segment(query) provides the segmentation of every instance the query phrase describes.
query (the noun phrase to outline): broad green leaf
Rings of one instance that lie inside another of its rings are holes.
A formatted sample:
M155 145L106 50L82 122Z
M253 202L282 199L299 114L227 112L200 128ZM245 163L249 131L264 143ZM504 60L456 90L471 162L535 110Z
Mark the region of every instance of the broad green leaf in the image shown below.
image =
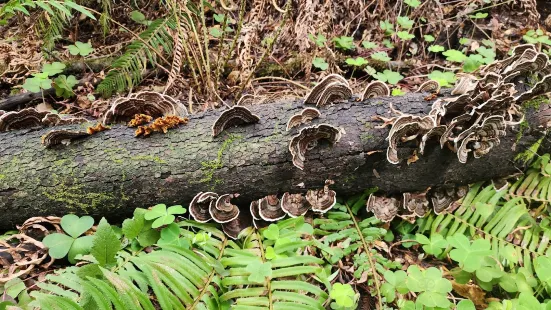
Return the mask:
M105 218L102 218L99 224L95 235L95 239L92 246L91 253L97 260L99 265L103 267L103 266L108 267L116 264L116 253L121 249L121 243L113 231L111 227Z
M325 43L327 40L325 36L321 34L319 34L316 36L312 35L314 34L309 34L308 36L310 40L311 40L319 47L323 47Z
M143 24L146 20L146 18L144 14L139 11L135 10L130 13L130 18L134 21L141 24L142 22Z
M442 87L446 87L451 86L454 82L455 84L456 77L454 73L450 71L443 72L438 70L436 70L432 72L427 76L432 80L434 80L438 82Z
M484 58L480 61L483 62L485 64L489 64L495 61L495 57L496 55L494 50L490 48L487 48L483 46L480 46L476 51L477 53L483 57Z
M47 78L37 77L36 76L31 78L27 78L22 86L25 89L31 92L40 92L41 90L42 89L47 90L45 89L50 89L51 87L52 80Z
M373 49L378 47L378 44L374 42L368 41L362 41L362 46L366 49Z
M209 32L213 37L218 38L222 37L223 33L223 31L219 28L221 27L216 26L215 27L211 27L209 28Z
M397 23L404 29L411 29L413 26L414 22L415 21L408 18L410 17L406 16L400 16L398 17L397 18Z
M387 69L388 70L384 70L381 74L380 72L376 73L374 77L379 80L383 82L387 82L394 85L398 83L403 77L399 72L395 72Z
M430 52L434 52L435 53L444 51L446 49L443 46L439 45L432 45L428 47L428 51Z
M403 40L409 40L415 38L415 35L411 34L406 31L398 31L397 34L398 37Z
M60 73L64 71L62 70L65 69L66 65L60 62L54 62L50 64L45 64L42 68L42 72L47 74L48 76L52 76Z
M64 75L61 75L54 79L54 87L56 91L56 96L66 98L66 99L71 97L74 95L73 88L78 82L75 77L71 75L68 77Z
M63 216L61 220L61 226L66 233L74 238L78 237L87 231L92 227L94 223L94 219L92 217L88 216L79 217L73 214L68 214Z
M347 50L351 50L355 48L354 44L353 39L352 37L344 36L340 36L342 37L337 37L333 39L334 43L335 43L335 47L340 49Z
M480 56L480 58L483 58L479 55L469 55L469 56L465 61L463 65L463 71L468 73L473 72L479 68L482 64L482 62L478 60L476 56Z
M75 10L92 19L92 20L96 20L96 19L92 13L89 10L82 6L71 1L67 0L65 0L64 3L66 6Z
M346 63L351 66L355 66L360 67L368 63L369 62L362 57L357 57L355 58L348 58L346 59Z
M463 62L467 57L465 54L460 51L453 49L451 49L444 52L443 51L443 55L447 57L446 60L454 62Z
M276 224L271 224L263 231L263 235L266 239L271 240L278 240L280 235L279 228Z
M141 231L144 226L144 219L143 215L139 216L135 216L131 219L125 219L122 225L122 231L126 238L131 239L132 239L136 238Z
M165 216L167 213L167 209L165 204L157 204L145 213L144 218L147 220L152 220L162 216Z
M321 70L325 70L328 69L328 65L329 66L326 62L324 58L317 57L313 59L312 64L315 67Z
M461 301L457 304L457 310L476 310L474 303L470 300L466 299Z
M394 33L394 24L393 24L388 20L381 20L380 23L380 27L384 32L385 30L385 34L390 35Z
M177 215L185 214L187 212L186 208L185 208L180 205L175 205L168 208L167 211L168 214Z
M160 236L160 232L154 229L149 229L142 232L140 232L137 238L138 241L141 246L144 247L150 246L158 242Z
M355 293L351 285L347 284L335 283L332 287L330 293L330 297L335 300L336 303L341 307L352 307L354 303Z
M489 282L493 280L493 279L497 279L503 276L504 272L500 269L496 261L490 257L487 256L483 258L482 266L477 269L475 273L478 279L483 282Z
M4 292L9 296L15 299L22 291L26 289L25 283L19 278L13 278L4 284Z
M449 244L455 248L450 253L451 258L459 263L459 266L468 272L473 272L480 268L484 257L492 254L490 241L483 239L478 239L473 241L472 244L466 236L462 234L456 234L447 238L449 243Z
M430 239L425 236L421 234L416 234L416 239L419 243L423 244L423 250L428 254L436 256L440 255L444 249L448 246L448 242L443 238L443 236L437 233L432 234Z
M46 236L43 240L44 245L49 248L49 255L53 258L60 259L66 256L70 249L72 244L75 239L67 235L58 233L54 233Z
M261 283L261 284L265 282L266 278L270 278L272 274L272 264L269 262L263 263L259 261L257 261L250 263L245 269L246 271L250 273L248 280L257 283Z
M70 54L73 55L77 55L86 56L90 54L94 50L90 42L85 43L77 41L74 45L69 45L68 48Z
M391 59L386 52L382 51L378 51L380 52L373 53L371 56L372 59L381 61L386 62L390 61Z
M434 36L430 35L424 35L424 38L426 42L431 42L435 41L435 40Z
M67 256L69 261L72 265L76 263L76 261L75 257L80 254L81 255L85 255L90 253L90 250L92 246L95 236L84 236L77 238L72 244Z
M404 3L414 8L416 8L422 3L418 0L404 0Z
M487 17L488 15L488 13L480 12L478 12L474 15L468 15L470 18L475 19L483 19Z
M535 259L534 266L534 267L540 281L547 283L549 285L551 285L551 258L543 256L539 256Z

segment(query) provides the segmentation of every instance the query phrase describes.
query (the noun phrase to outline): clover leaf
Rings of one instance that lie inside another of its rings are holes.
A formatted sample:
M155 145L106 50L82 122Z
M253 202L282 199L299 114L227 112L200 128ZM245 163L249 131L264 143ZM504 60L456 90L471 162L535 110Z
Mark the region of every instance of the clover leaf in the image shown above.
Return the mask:
M335 300L338 306L343 307L351 307L354 305L355 297L355 292L350 284L335 283L332 287L330 293L330 297Z
M434 36L430 35L424 35L424 38L426 42L431 42L435 41L435 40Z
M475 271L476 276L480 281L485 282L489 282L493 280L493 279L497 279L503 276L504 272L500 268L497 263L492 257L487 256L483 258L481 266Z
M467 272L473 272L480 268L482 265L483 258L492 254L490 249L491 245L489 241L485 239L479 239L475 240L471 243L465 235L461 234L456 234L447 238L449 243L449 244L455 248L450 253L451 259L458 262L460 267Z
M263 235L266 239L273 240L278 240L280 235L279 227L275 224L271 224L263 231Z
M272 274L272 264L269 262L263 263L259 261L255 261L251 263L245 268L245 271L250 273L248 280L255 283L259 283L261 284L265 282L266 278L270 278Z
M402 96L406 94L406 92L405 92L400 88L394 88L396 89L392 89L391 96Z
M382 21L381 19L380 23L380 27L384 32L385 30L385 34L390 35L394 33L394 24L393 24L388 20L386 20Z
M144 218L147 220L151 220L156 219L152 224L151 228L157 228L174 222L175 218L175 214L184 214L186 211L186 209L179 205L169 207L168 210L165 204L157 204L150 210L145 213Z
M90 54L94 50L90 42L85 43L77 41L74 45L69 45L68 48L70 54L73 55L77 55L86 56Z
M429 79L437 81L443 87L451 86L451 84L455 83L456 77L454 73L449 71L444 72L437 70L435 70L428 75Z
M415 21L408 18L410 17L406 16L399 16L397 19L398 24L404 29L411 29L413 26L414 22Z
M382 51L378 51L380 52L373 53L371 56L372 59L381 61L386 62L390 61L391 59L386 52Z
M428 254L436 256L440 255L444 249L448 246L448 242L444 239L442 235L436 233L432 234L430 239L425 236L421 234L416 234L416 239L419 243L423 245L422 247L424 251Z
M404 271L400 270L393 272L389 270L384 272L384 277L386 282L381 285L381 292L386 299L387 302L393 302L396 296L396 290L401 294L405 294L409 292L409 290L405 283L405 279L407 275Z
M313 59L312 64L315 67L321 70L325 70L328 69L329 65L326 62L324 58L317 57Z
M450 303L446 296L448 292L452 291L452 286L450 281L442 277L442 273L439 269L432 267L422 271L415 265L410 265L407 270L408 276L406 280L406 285L410 291L420 293L417 298L417 302L427 307L434 307L449 308Z
M406 31L398 31L397 34L398 37L403 40L409 40L415 38L415 35L411 34Z
M66 99L71 97L74 96L73 88L78 82L75 77L71 74L68 78L66 75L61 75L54 79L54 87L56 92L56 96L66 98Z
M30 92L40 92L41 90L42 89L47 90L45 89L50 89L51 87L52 80L48 78L46 73L36 73L38 74L34 74L34 77L26 79L24 84L22 85L23 89L24 89Z
M93 226L94 221L92 217L88 216L79 217L73 214L69 214L62 217L60 224L63 229L68 235L60 233L55 233L48 235L43 239L43 243L49 248L49 253L52 258L61 259L67 255L70 263L75 264L75 257L80 254L84 255L89 253L95 236L87 236L79 237Z
M45 64L42 68L42 72L47 74L47 76L52 76L61 73L66 66L63 63L59 62L54 62L50 64Z
M373 49L378 47L378 44L370 41L362 41L362 46L366 49Z
M355 58L348 58L346 59L346 63L351 66L355 66L360 67L368 63L369 62L362 57L357 57Z
M470 300L466 299L461 301L457 304L457 310L476 310L474 303Z
M398 81L399 81L404 78L399 72L395 72L387 69L382 72L383 73L377 72L374 76L375 78L383 82L387 82L394 85L398 83Z
M323 47L325 42L327 41L326 37L324 35L320 34L319 34L316 36L312 34L309 34L308 36L310 40L311 40L319 47Z

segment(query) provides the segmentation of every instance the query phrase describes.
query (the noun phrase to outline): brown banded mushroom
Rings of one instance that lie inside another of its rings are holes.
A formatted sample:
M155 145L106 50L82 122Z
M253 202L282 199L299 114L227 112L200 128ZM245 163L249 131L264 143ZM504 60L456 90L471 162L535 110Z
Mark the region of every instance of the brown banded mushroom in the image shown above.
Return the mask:
M260 199L258 202L259 210L259 214L262 220L269 222L273 222L283 218L287 215L283 210L280 204L280 200L278 199L276 195L269 195Z
M250 94L248 94L241 96L241 98L234 104L237 106L241 106L250 105L254 104L255 96Z
M337 128L328 124L320 124L303 128L297 135L293 136L289 144L289 150L292 156L292 163L298 168L302 170L304 169L304 163L306 159L306 153L312 146L315 143L319 140L324 139L328 140L332 145L339 141L342 135L340 130Z
M212 127L212 136L216 137L226 129L231 127L236 126L247 124L257 123L260 119L257 115L252 114L250 110L242 106L235 106L223 112L215 122Z
M137 114L145 114L155 118L169 115L184 116L188 114L185 107L169 96L154 92L148 91L138 93L134 94L127 98L121 98L117 99L106 113L104 117L103 123L108 124L116 122L128 122Z
M295 194L291 194L287 192L282 195L281 201L281 209L287 214L292 217L297 217L302 216L307 213L310 208L310 204L303 195L299 193Z
M334 82L338 82L344 84L348 87L348 81L343 77L337 74L330 74L317 84L305 98L304 103L307 104L313 104L317 105L320 99L322 94L329 84Z
M330 210L336 203L336 192L329 189L329 186L334 184L334 180L326 180L323 189L313 190L308 190L306 194L306 200L309 204L311 206L311 210L315 212L324 213Z
M451 93L451 95L459 95L468 94L475 90L478 85L478 81L474 76L466 74L467 75L462 76L457 84L454 88Z
M427 141L432 138L436 138L438 139L446 132L447 128L448 127L444 125L441 125L434 127L425 134L422 136L421 141L419 147L419 153L423 156L426 145Z
M245 212L241 212L238 217L231 221L226 223L222 223L221 225L224 232L227 236L233 239L238 239L240 232L247 228L251 226L252 223L250 214Z
M361 97L361 101L367 100L369 98L381 97L385 97L390 96L390 90L388 86L383 82L379 81L373 81L367 85Z
M258 229L269 226L269 222L262 220L262 219L259 212L259 200L255 200L251 202L250 207L250 212L253 218L253 224L256 229Z
M53 113L49 113L45 115L41 121L43 126L49 127L50 126L56 126L59 122L61 119L61 117L57 114Z
M89 134L85 131L81 131L59 130L53 130L42 136L42 144L47 148L57 145L61 144L65 145L69 145L73 140L89 136Z
M424 92L434 93L438 94L440 91L440 87L441 89L439 82L434 80L428 80L419 86L417 92L421 93Z
M438 215L444 212L450 212L460 205L457 201L462 198L468 193L469 187L467 186L460 186L456 188L441 188L431 191L430 196L431 202L434 212Z
M42 127L42 120L49 112L39 112L33 108L28 108L18 111L13 111L5 113L0 116L0 132L4 132L12 130L34 128L38 127Z
M502 191L507 189L509 184L507 180L507 178L495 178L491 180L491 181L495 191L498 192Z
M294 127L296 127L302 124L307 123L314 119L319 117L321 114L319 110L314 108L306 108L301 111L301 113L293 115L287 122L286 131L288 131Z
M427 195L426 191L421 193L403 193L403 204L404 208L405 208L419 217L424 217L428 213L429 209L429 200L427 199Z
M231 203L231 198L232 199L238 196L237 194L226 194L221 196L216 200L211 200L209 207L209 212L212 218L218 223L226 223L231 221L235 219L239 216L240 211L238 207Z
M211 201L215 201L219 198L217 194L212 192L200 192L193 198L189 206L189 211L194 220L198 222L203 223L210 221L212 218L209 211Z
M366 205L366 210L373 213L376 218L384 222L388 222L392 221L397 214L400 207L400 202L398 199L391 197L379 197L371 194L368 199Z
M390 131L388 137L389 145L387 149L387 159L390 163L397 164L399 163L397 148L399 142L407 142L416 139L419 135L423 135L436 126L435 116L415 117L404 119L404 121L397 120L398 126L397 128L395 124Z
M342 102L348 100L352 97L352 89L348 85L348 83L337 82L333 82L328 84L321 94L316 104L317 107L322 107L330 104L336 102Z

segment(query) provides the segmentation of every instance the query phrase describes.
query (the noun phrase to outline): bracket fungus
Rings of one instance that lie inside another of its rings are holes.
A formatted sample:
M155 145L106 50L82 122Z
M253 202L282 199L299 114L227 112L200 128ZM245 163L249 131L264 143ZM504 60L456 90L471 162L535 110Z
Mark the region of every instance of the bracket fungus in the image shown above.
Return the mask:
M255 96L250 94L246 94L242 96L241 96L239 100L234 104L237 106L241 106L250 105L254 104L255 100Z
M311 207L309 203L303 195L299 193L295 194L291 194L287 192L282 195L281 201L281 209L287 214L292 217L297 217L302 216L307 213L310 208Z
M280 200L278 199L276 195L269 195L260 199L258 202L259 212L258 212L262 220L270 222L276 221L285 217L286 215L280 204Z
M0 132L4 132L12 130L43 127L42 120L49 112L39 112L33 108L27 108L19 111L6 112L0 116Z
M245 212L241 212L238 217L233 220L226 223L222 223L221 225L223 230L226 235L234 240L238 238L240 232L245 229L251 226L251 219L250 215Z
M352 97L352 89L348 85L348 83L337 82L333 82L328 84L320 95L318 100L316 104L317 107L322 107L330 104L336 102L342 102L347 100Z
M66 145L70 144L72 140L85 137L90 135L85 131L81 131L59 130L53 130L42 136L42 144L47 148L57 145L61 144Z
M466 195L468 191L468 186L461 186L457 188L443 188L431 191L430 196L431 203L434 211L437 215L450 210L456 207L455 202Z
M180 103L171 97L156 92L148 91L144 91L142 92L136 93L127 98L122 97L116 100L111 107L106 113L104 117L103 124L109 124L115 122L128 122L137 114L145 114L155 118L169 115L182 116L188 115L187 109Z
M300 126L302 124L309 122L314 119L319 117L321 114L319 110L314 108L306 108L301 111L301 113L293 115L287 122L286 131L288 131L294 127Z
M383 82L379 81L373 81L367 85L361 96L361 101L363 101L369 98L382 97L390 96L390 90L388 86Z
M238 207L231 203L231 199L237 197L237 194L226 194L221 196L216 200L211 200L209 207L209 212L212 218L215 221L219 223L226 223L231 221L235 219L239 216L240 211Z
M224 111L215 122L212 127L212 136L216 137L226 129L230 127L239 125L257 123L260 119L257 115L253 114L250 110L245 107L241 106L236 106Z
M417 91L418 92L422 93L423 92L435 93L437 94L439 93L441 88L439 82L434 80L429 80L420 85Z
M429 202L426 191L421 193L403 193L403 205L407 210L411 212L418 217L424 217L428 213L429 209Z
M421 135L420 148L420 155L424 152L429 141L434 138L440 142L441 149L445 146L456 153L460 162L465 163L468 158L468 154L472 152L474 158L479 158L490 152L492 148L500 143L500 138L505 136L507 127L519 125L524 118L521 103L551 91L551 67L548 56L540 52L531 44L514 47L512 56L494 62L481 68L479 77L468 74L462 76L451 93L455 97L438 100L434 102L429 115L433 116L435 123L432 129ZM415 126L407 124L410 119L400 118L395 120L390 131L389 140L388 160L393 163L398 163L397 148L397 143L417 139L419 135L415 135ZM393 137L399 133L401 137Z
M337 74L330 74L320 81L311 91L305 98L304 103L307 104L313 104L318 105L319 102L323 93L330 83L339 83L343 84L348 87L348 81L343 77Z
M397 214L400 207L400 202L398 199L391 197L381 197L371 194L368 199L366 205L366 210L373 213L376 218L384 222L388 222L392 221Z
M318 212L320 213L324 213L330 210L336 203L336 192L329 189L329 186L334 184L334 181L330 180L326 180L323 189L313 190L308 190L305 197L307 201L311 207L312 211Z
M211 202L215 202L219 198L217 194L212 192L200 192L194 197L189 205L189 211L194 220L201 223L205 223L211 220L212 217L209 210Z
M269 225L269 222L263 220L260 215L259 208L259 200L255 200L250 203L250 212L252 216L253 220L253 223L254 227L258 229Z
M436 125L436 121L434 116L429 115L424 117L410 116L403 116L397 119L389 132L389 136L387 138L389 142L389 145L387 149L387 159L390 163L397 164L399 163L398 153L397 149L399 143L413 140L430 132Z
M336 127L326 124L320 124L303 128L297 135L293 136L289 144L289 150L292 156L292 163L298 168L302 170L304 169L304 163L306 159L305 155L308 150L315 146L318 140L324 139L328 140L332 144L338 143L342 135L340 130Z

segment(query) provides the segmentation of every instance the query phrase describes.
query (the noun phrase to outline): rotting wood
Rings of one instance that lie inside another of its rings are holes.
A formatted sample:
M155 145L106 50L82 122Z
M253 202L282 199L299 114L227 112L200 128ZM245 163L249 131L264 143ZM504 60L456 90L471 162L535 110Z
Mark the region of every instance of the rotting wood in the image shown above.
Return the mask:
M133 129L120 125L70 144L47 149L40 144L40 137L52 129L14 131L0 134L0 229L10 228L31 216L60 215L71 213L105 216L112 219L129 216L136 207L149 207L158 203L187 205L198 192L214 191L219 194L236 193L241 195L235 201L242 209L248 208L251 200L274 194L302 192L314 188L321 188L327 178L336 181L331 188L342 196L358 193L368 188L377 187L382 191L391 193L423 191L428 187L463 184L505 176L518 172L521 167L512 160L516 154L525 150L542 137L541 130L524 130L521 138L517 142L517 133L510 128L498 147L480 159L469 159L466 164L460 164L454 152L441 148L436 142L427 144L424 154L415 162L408 165L405 159L398 165L390 164L386 158L388 128L376 128L381 122L371 120L373 116L388 116L390 103L400 111L417 115L428 113L432 102L424 100L425 94L412 93L402 97L373 98L366 101L341 103L320 109L321 117L312 120L312 125L324 123L343 128L345 134L333 147L323 142L308 152L303 172L293 166L288 146L292 136L296 135L298 127L286 132L288 118L305 108L301 100L250 106L251 111L260 117L260 123L228 129L213 139L210 128L222 111L212 111L190 116L189 124L172 130L165 135L157 133L145 138L135 138ZM543 112L528 115L532 126L546 124L549 118L536 116L549 114ZM404 144L399 150L400 158L404 159L415 150L415 144ZM544 138L541 151L549 150L551 143ZM59 127L76 130L85 124Z

